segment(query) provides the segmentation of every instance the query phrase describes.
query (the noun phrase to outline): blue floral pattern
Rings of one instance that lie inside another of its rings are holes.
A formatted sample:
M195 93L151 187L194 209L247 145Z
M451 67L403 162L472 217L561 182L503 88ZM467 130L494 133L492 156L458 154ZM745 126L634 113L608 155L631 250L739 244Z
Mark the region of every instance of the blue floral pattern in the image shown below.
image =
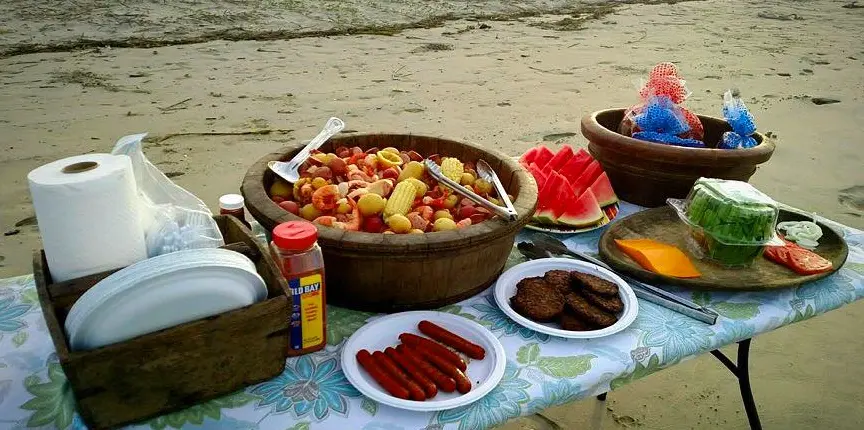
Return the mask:
M636 324L645 333L644 344L649 347L659 347L663 352L664 359L668 360L674 357L685 357L708 349L711 343L710 338L714 333L708 326L689 318L683 318L678 314L672 311L653 304L641 302Z
M26 327L26 324L21 317L29 312L33 305L17 302L12 294L0 297L0 332L14 333Z
M336 358L329 358L317 364L310 355L305 355L287 364L284 372L273 380L260 384L249 391L262 397L257 407L270 407L274 413L282 413L291 410L296 418L303 418L311 413L318 422L327 418L331 411L343 415L348 414L348 399L360 397L360 393L348 382L340 368Z
M696 293L678 288L669 290L724 312L716 325L708 326L640 300L640 314L631 327L611 337L587 341L555 338L521 327L500 311L488 291L442 310L482 323L500 339L508 359L503 381L487 395L472 404L441 412L411 412L389 407L366 398L350 385L338 364L343 343L370 315L341 309L335 321L334 341L320 352L287 360L285 371L273 379L232 394L134 425L141 429L256 429L313 430L317 429L424 430L482 429L498 425L512 418L616 388L677 363L685 358L804 320L864 297L864 232L840 226L850 247L849 262L837 274L799 288L776 291ZM46 426L65 430L86 428L75 408L71 387L63 373L42 318L32 276L0 280L0 415L2 422L18 428ZM567 245L584 252L595 253L600 232L566 238ZM506 265L518 264L523 258L514 250ZM638 208L622 202L621 215L635 212ZM528 233L522 232L516 240L523 240Z
M527 403L530 399L527 389L531 387L531 383L519 377L519 369L513 362L507 361L504 377L497 387L481 399L469 405L439 412L436 420L441 424L458 423L458 430L487 429L505 422L509 419L520 416L522 405Z

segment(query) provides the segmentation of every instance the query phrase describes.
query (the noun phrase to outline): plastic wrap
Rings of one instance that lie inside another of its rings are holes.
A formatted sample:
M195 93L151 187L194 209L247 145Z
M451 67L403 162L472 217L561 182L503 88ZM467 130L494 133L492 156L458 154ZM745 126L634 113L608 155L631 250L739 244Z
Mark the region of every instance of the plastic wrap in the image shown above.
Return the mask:
M147 133L125 136L118 140L112 152L115 155L126 155L130 157L142 208L142 220L146 241L148 258L180 250L202 248L214 248L224 245L224 240L208 206L193 194L174 183L146 158L142 149L142 142Z
M704 128L697 116L681 105L691 94L686 85L686 81L680 77L676 66L672 63L664 62L656 65L651 71L647 80L642 80L639 85L639 92L641 103L630 107L625 111L625 115L619 127L619 132L624 135L660 143L665 143L683 146L700 147L705 146L695 144L692 140L699 141L704 140ZM643 113L652 101L659 99L670 100L677 117L682 119L688 126L678 133L665 132L676 135L683 140L657 136L655 130L646 130L635 122L635 118ZM650 133L637 135L642 130Z
M783 245L775 230L779 209L775 201L745 182L706 178L700 178L691 190L686 200L669 199L668 203L675 209L681 219L690 227L692 251L697 257L710 259L727 266L748 266L761 255L766 245Z
M639 131L634 132L632 136L637 139L680 146L700 148L705 147L704 143L700 140L678 137L691 129L680 108L668 96L652 96L638 115L634 116L633 121Z
M737 94L731 90L727 90L724 94L723 99L723 116L733 129L724 133L718 148L723 149L728 149L749 148L757 146L758 142L751 136L756 132L756 126L752 115L744 103Z

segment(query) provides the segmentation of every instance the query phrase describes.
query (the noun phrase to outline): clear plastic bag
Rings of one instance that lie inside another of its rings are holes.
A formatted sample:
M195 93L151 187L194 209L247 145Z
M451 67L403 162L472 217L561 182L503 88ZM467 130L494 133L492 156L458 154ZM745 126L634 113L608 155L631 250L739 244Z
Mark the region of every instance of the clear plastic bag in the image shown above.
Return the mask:
M729 124L733 131L724 132L719 148L724 149L753 148L759 144L752 136L756 131L756 126L752 115L736 91L728 90L724 94L723 108L722 110L724 117Z
M691 190L686 200L668 199L668 204L675 209L679 217L691 230L691 250L699 258L708 258L727 266L748 266L760 255L766 245L783 245L775 230L779 212L778 205L775 201L746 182L707 178L700 178Z
M205 203L193 194L174 183L145 157L142 147L146 133L120 137L112 151L113 155L128 155L131 160L143 212L142 216L147 246L148 258L180 250L202 248L214 248L224 245L224 240L211 212Z
M698 117L681 105L691 94L686 85L686 81L680 78L677 68L673 63L664 62L656 65L651 71L647 80L641 79L636 85L642 103L633 106L626 110L625 115L619 126L619 133L626 136L630 136L654 142L694 147L704 147L704 144L695 142L704 140L704 128ZM671 102L663 103L688 125L679 132L673 132L669 130L659 131L664 134L672 134L682 139L669 138L656 135L659 130L647 130L636 123L637 117L644 116L645 112L650 109L652 105L656 106L658 100ZM650 132L647 134L635 135L640 132Z

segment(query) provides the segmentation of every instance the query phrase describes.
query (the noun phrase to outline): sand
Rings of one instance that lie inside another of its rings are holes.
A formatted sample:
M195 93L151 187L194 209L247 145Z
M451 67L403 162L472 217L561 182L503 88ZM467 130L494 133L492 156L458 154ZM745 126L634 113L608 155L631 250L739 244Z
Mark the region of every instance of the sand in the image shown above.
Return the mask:
M59 158L87 152L109 152L119 136L147 130L154 139L145 147L148 157L164 171L215 208L219 194L236 192L248 166L261 156L293 142L311 138L329 116L341 116L351 130L425 133L470 141L516 155L537 143L586 145L578 130L581 116L594 110L636 103L634 83L659 61L676 61L693 94L686 103L696 112L719 115L721 95L729 87L738 87L756 117L760 131L772 134L778 143L774 156L750 181L776 199L864 229L864 176L860 130L864 112L864 47L859 30L864 27L864 9L843 7L848 1L707 1L665 5L621 5L611 14L529 16L504 20L452 20L433 27L404 30L392 36L372 35L310 37L285 40L219 41L142 49L104 48L7 56L0 60L0 178L0 227L6 234L0 240L0 277L30 273L30 253L39 247L38 229L33 223L25 175L33 168ZM846 364L858 362L864 346L857 329L864 307L858 304L754 340L752 362L754 391L766 428L859 428L864 416L860 405L862 369ZM686 428L747 428L733 377L711 357L705 355L611 393L603 427ZM546 411L547 420L519 419L503 428L578 428L590 421L594 399ZM67 39L38 32L39 15L29 21L2 21L3 49L23 44L20 35L29 32L35 45L49 46ZM184 28L180 25L161 30L145 27L120 30L162 40ZM105 43L115 34L107 30L92 37ZM832 104L814 104L818 97L840 100ZM275 24L251 20L266 29ZM166 9L147 13L171 15Z

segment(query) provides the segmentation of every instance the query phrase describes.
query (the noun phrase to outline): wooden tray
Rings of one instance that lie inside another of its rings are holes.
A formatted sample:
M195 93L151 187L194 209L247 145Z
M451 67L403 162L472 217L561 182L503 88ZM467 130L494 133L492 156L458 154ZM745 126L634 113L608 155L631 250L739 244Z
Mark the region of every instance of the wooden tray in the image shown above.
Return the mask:
M825 224L816 222L822 229L823 235L815 252L832 262L834 269L830 272L805 276L798 275L787 268L760 257L748 268L728 268L691 257L692 262L703 275L699 278L684 279L660 275L644 269L636 262L618 249L614 239L625 239L649 238L674 245L690 255L687 242L690 233L687 225L682 221L671 207L660 207L639 212L612 223L599 239L599 251L602 258L615 269L647 283L676 285L697 289L756 290L783 288L790 287L823 278L838 270L846 260L848 253L848 247L841 235ZM812 220L808 215L781 209L778 222Z
M38 295L47 327L56 349L58 358L76 399L77 411L90 429L112 428L192 406L197 403L234 392L248 385L270 379L283 371L289 344L289 319L291 300L286 293L287 286L268 250L254 239L250 231L235 218L221 215L214 217L228 245L224 247L244 254L252 260L268 288L268 299L239 309L183 324L114 344L87 351L70 351L63 323L72 305L83 293L116 270L109 271L59 283L52 282L44 251L34 253L34 273Z

